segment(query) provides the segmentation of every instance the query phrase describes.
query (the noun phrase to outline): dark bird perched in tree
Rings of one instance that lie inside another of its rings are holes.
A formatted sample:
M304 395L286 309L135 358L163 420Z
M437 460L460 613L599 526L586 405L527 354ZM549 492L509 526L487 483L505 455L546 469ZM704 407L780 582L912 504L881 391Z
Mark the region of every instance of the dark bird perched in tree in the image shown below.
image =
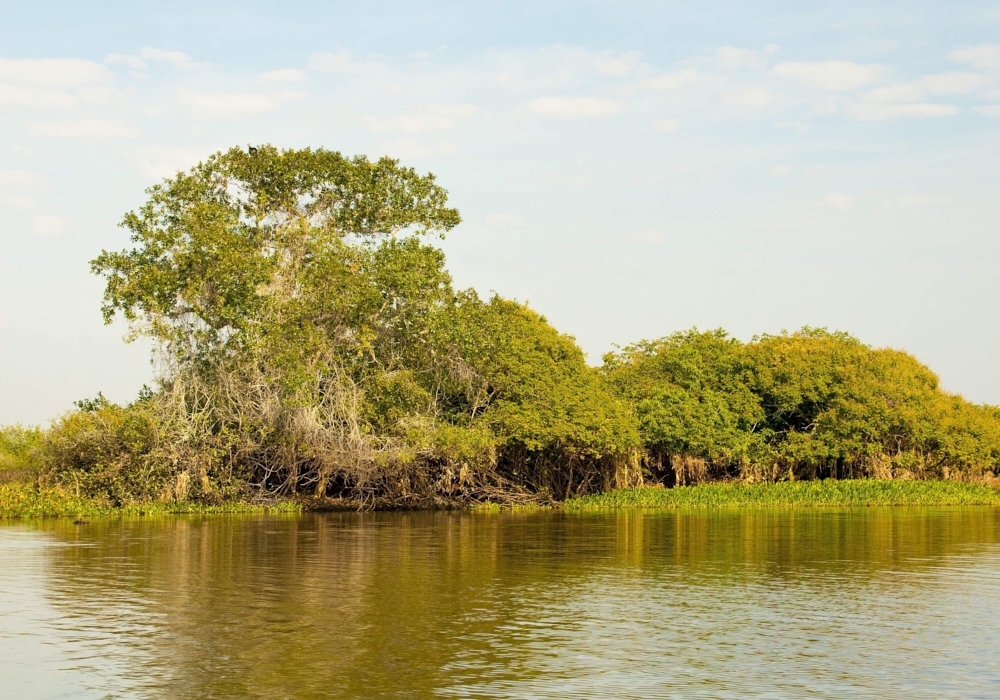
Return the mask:
M258 152L258 149L248 144L248 151L249 155L254 156L256 156Z

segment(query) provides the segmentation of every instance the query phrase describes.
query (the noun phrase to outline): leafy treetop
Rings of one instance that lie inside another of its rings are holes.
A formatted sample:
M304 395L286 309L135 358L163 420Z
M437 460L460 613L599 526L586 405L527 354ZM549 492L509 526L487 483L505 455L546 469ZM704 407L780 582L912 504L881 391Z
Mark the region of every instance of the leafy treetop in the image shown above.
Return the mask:
M456 209L447 207L447 192L435 183L434 175L421 175L387 157L372 163L362 155L351 158L323 149L281 150L266 144L251 154L237 148L215 154L194 168L149 189L147 204L125 216L121 225L130 231L134 249L117 252L104 251L91 263L93 271L108 279L102 309L107 323L119 312L138 331L165 342L182 355L216 346L257 322L267 309L297 296L311 263L344 238L375 239L408 230L418 235L447 232L461 221Z

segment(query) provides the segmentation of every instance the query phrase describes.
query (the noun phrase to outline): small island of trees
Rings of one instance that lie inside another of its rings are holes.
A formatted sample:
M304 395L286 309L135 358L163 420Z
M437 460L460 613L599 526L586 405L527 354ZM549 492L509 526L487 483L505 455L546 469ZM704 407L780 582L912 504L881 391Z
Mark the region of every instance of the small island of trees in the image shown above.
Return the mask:
M147 204L122 220L134 243L128 251L103 251L91 265L106 281L103 310L106 322L123 316L134 335L153 339L158 380L128 405L86 399L44 431L7 428L0 440L0 457L10 466L33 466L40 486L120 506L145 503L223 503L284 499L343 500L360 507L549 502L651 483L671 487L722 481L748 483L858 478L990 482L1000 469L1000 408L972 404L942 390L934 373L903 351L873 348L844 333L811 328L739 342L722 331L686 331L611 352L592 368L576 343L523 303L454 288L441 251L429 242L456 227L461 218L435 180L386 157L376 162L321 149L281 150L265 145L251 151L233 148L149 189Z

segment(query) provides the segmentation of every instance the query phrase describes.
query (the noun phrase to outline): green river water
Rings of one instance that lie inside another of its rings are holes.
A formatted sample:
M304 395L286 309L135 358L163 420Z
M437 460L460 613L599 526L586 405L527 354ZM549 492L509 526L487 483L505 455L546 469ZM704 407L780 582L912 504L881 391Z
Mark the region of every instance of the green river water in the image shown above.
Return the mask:
M976 508L501 514L426 512L96 520L83 526L60 520L0 524L0 699L193 698L1000 698L1000 508Z

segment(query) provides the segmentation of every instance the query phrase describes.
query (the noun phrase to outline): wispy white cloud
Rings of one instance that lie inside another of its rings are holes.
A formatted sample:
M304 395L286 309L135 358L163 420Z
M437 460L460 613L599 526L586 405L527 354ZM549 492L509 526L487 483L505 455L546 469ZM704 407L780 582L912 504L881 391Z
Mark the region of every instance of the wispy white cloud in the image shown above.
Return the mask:
M112 86L113 73L104 65L90 61L75 59L0 59L0 105L40 110L56 109L63 110L73 109L81 103L97 104L105 102L116 94Z
M140 52L140 57L148 61L166 62L181 68L193 66L193 62L190 56L180 51L172 51L149 47L143 47Z
M961 72L948 72L926 76L919 81L921 85L929 94L950 95L962 95L971 93L989 82L987 77L979 73Z
M1000 67L1000 44L983 44L981 45L961 48L954 51L949 55L950 60L956 62L970 65L981 68L991 68Z
M61 235L66 231L68 224L65 220L54 216L46 215L41 215L35 217L32 221L32 234L43 237L56 237Z
M136 150L133 154L135 161L143 175L157 179L175 176L179 171L185 171L200 161L206 154L186 148L159 146L148 146Z
M51 89L28 87L20 85L0 84L0 106L28 108L37 110L54 109L67 110L76 106L77 100L72 94Z
M952 199L951 195L940 193L908 193L898 197L896 201L897 205L902 208L914 208L943 205L951 203Z
M280 69L264 72L257 76L257 79L266 83L300 83L305 82L309 79L303 71L296 69Z
M831 91L845 91L865 86L881 79L887 72L886 67L876 64L861 64L848 61L836 60L834 61L788 62L776 64L772 70L775 75L806 86Z
M785 175L791 172L791 166L784 164L777 164L770 167L767 172L771 177L781 176Z
M959 113L959 107L952 105L928 103L896 104L877 104L859 103L850 107L849 114L853 119L865 121L872 121L893 119L903 117L920 118L952 116Z
M818 203L823 206L840 210L847 210L852 208L854 203L854 197L843 193L836 192L827 194L820 199Z
M92 61L73 59L0 59L0 81L15 84L55 88L62 88L96 84L110 81L112 74L106 66Z
M27 208L35 205L35 197L46 185L46 179L41 175L21 170L0 170L0 205L17 208Z
M684 65L706 68L724 73L728 72L746 70L761 70L767 67L769 60L781 50L777 44L768 44L763 50L727 45L720 46L706 54L690 57L680 62Z
M381 143L378 155L386 155L393 158L406 159L454 157L459 153L458 145L449 140L437 140L431 141L410 137L405 137Z
M655 131L666 133L677 131L681 125L680 121L677 119L662 119L654 122L652 126Z
M29 127L29 134L51 138L85 139L133 138L139 135L139 130L134 126L121 122L98 119L85 119L81 120L65 120L40 122Z
M776 129L794 131L801 133L809 132L812 128L812 123L804 121L789 120L791 121L779 121L774 123L773 126Z
M147 66L146 61L136 56L127 54L113 53L107 55L104 60L108 65L122 65L135 70L144 70Z
M655 245L663 242L666 237L662 230L655 228L645 228L630 233L625 236L625 240L630 243L636 244Z
M492 228L502 228L506 229L515 228L519 228L525 225L524 219L520 216L502 213L487 213L484 218L486 225Z
M320 52L311 54L308 61L308 66L311 70L342 73L359 73L381 68L382 64L377 61L367 60L356 60L352 51L348 50L343 50L336 53L326 52Z
M724 95L722 101L728 105L740 108L752 110L758 110L778 102L782 98L778 94L758 88L735 91Z
M614 76L624 76L631 73L642 65L641 54L637 51L632 51L620 54L615 54L611 52L602 52L596 55L596 63L599 73L603 75Z
M865 100L869 102L880 104L886 103L915 102L923 100L925 96L926 92L923 87L916 83L900 83L875 89L868 91L865 95Z
M697 69L689 68L673 72L665 73L645 80L643 84L647 87L656 90L677 90L702 83L711 80L711 76L707 76L701 73Z
M876 51L883 52L891 51L900 48L903 44L903 42L897 39L885 38L881 38L877 39L872 39L862 42L862 45L867 48L868 46Z
M722 46L716 50L714 62L719 68L726 69L757 68L763 68L766 64L766 55L755 50L731 46Z
M182 105L194 111L208 116L221 117L242 117L262 114L276 111L288 103L303 99L306 94L296 91L283 91L267 93L239 92L219 92L215 93L199 92L186 88L179 88L176 92L177 98Z
M594 182L597 178L596 172L575 170L571 172L550 169L526 172L511 180L518 185L540 186L560 186L581 187Z
M138 56L130 54L116 53L108 54L103 61L110 65L121 65L137 71L145 70L150 63L166 63L180 69L193 69L203 65L194 62L191 57L182 52L167 50L151 47L143 47L140 51Z
M394 133L417 134L451 129L457 126L459 122L474 116L479 110L474 105L466 104L426 104L418 107L411 113L377 117L372 117L367 120L369 127L374 131L380 133Z
M976 112L981 114L989 116L1000 116L1000 104L995 105L988 105L976 108Z
M502 86L513 89L531 89L548 90L556 88L565 89L597 81L610 81L648 72L649 66L643 63L638 51L619 53L608 51L596 51L560 45L532 49L493 52L486 57L484 67L496 76L496 82Z
M624 105L617 101L601 98L561 96L538 97L523 104L531 112L546 117L565 120L583 118L598 119L610 116L623 111Z
M924 102L929 95L965 95L977 90L988 82L987 77L977 73L951 72L925 76L916 81L894 84L867 91L864 101L876 103L915 103Z

